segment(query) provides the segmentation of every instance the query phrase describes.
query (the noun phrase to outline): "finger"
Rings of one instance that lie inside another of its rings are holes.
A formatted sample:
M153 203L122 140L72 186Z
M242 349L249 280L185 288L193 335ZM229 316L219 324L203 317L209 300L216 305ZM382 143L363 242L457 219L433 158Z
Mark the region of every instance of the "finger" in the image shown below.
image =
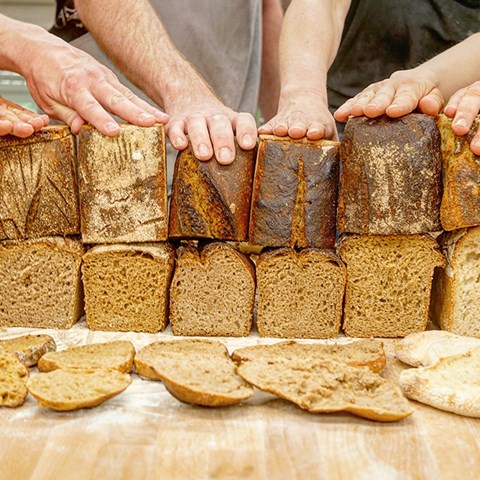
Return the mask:
M256 122L253 116L249 113L241 112L234 116L232 120L232 125L235 131L236 138L237 142L242 149L249 150L254 148L256 144L257 140L257 131Z
M270 122L272 124L273 130L273 134L277 136L287 136L288 134L288 123L283 119L278 119L274 121L274 119L270 120Z
M76 135L79 134L81 126L86 122L80 117L76 111L69 107L60 104L55 102L51 104L49 111L53 118L63 121L66 124L70 126L72 133Z
M361 92L353 98L354 102L353 100L351 107L351 115L355 116L359 116L364 115L364 107L371 102L372 98L374 97L375 93L372 89L367 89Z
M325 136L326 130L324 125L320 122L316 121L313 121L308 124L307 131L306 135L308 139L313 140L317 140L321 139L326 137Z
M215 157L220 164L228 165L234 161L235 157L235 150L233 126L229 118L224 114L215 114L207 118L207 123L208 129L215 153Z
M353 98L348 100L337 109L334 113L334 117L337 121L344 122L346 121L351 114L351 108L354 103L355 99Z
M441 111L444 104L444 99L442 93L437 88L433 88L428 94L421 98L418 104L418 108L420 112L430 115L435 116Z
M273 128L271 124L270 123L266 123L258 128L258 132L259 134L268 135L273 135Z
M13 129L13 123L7 120L1 119L0 122L0 136L2 136L7 135L11 133Z
M202 161L207 161L211 159L213 155L213 150L211 142L206 120L204 116L200 114L194 114L187 118L186 123L186 129L196 158Z
M167 125L167 134L173 147L178 150L184 150L188 145L188 140L185 133L185 123L183 120L175 119L171 119Z
M414 111L417 107L420 97L421 97L416 89L413 84L406 84L398 88L390 106L387 107L385 113L389 116L393 118L397 118L406 114Z
M462 88L453 94L448 101L447 104L444 109L444 113L448 116L452 118L455 116L458 106L461 100L465 94L467 88Z
M395 89L390 83L385 83L376 91L372 97L367 105L365 105L363 110L365 115L371 118L375 118L384 114L385 114L387 108L391 105L393 100L395 96Z
M480 82L476 82L476 83L467 88L463 96L458 103L455 115L452 124L452 128L455 133L459 135L463 135L467 133L480 110Z
M289 114L287 118L288 132L288 136L294 139L298 139L304 137L307 132L307 122L306 115L302 112L298 111L294 111Z
M472 140L470 145L473 153L480 156L480 126L476 134Z
M6 123L3 123L3 128L4 134L11 134L18 137L25 138L33 134L34 132L33 126L25 122L19 118L18 114L14 112L9 108L2 108L0 111L0 118Z

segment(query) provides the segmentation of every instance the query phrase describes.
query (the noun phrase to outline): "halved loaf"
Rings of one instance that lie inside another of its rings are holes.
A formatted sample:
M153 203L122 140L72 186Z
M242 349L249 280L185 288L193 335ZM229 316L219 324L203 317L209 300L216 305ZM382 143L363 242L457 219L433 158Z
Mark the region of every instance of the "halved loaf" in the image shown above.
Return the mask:
M136 370L139 375L154 380L161 380L172 395L184 402L198 405L214 407L233 405L242 401L253 395L253 389L236 374L236 368L234 362L230 359L227 349L222 343L208 340L185 339L179 340L153 343L140 350L136 356L135 361Z
M257 287L258 298L257 323L259 334L265 337L326 338L338 336L340 327L346 279L346 269L342 261L332 251L309 248L298 252L290 248L283 248L268 251L260 255L256 265Z
M356 367L363 366L367 367L372 371L377 373L382 371L386 365L386 358L382 341L375 339L363 339L346 344L310 344L300 343L293 341L285 341L270 345L258 345L240 348L232 352L232 360L238 364L241 364L247 361L255 361L260 360L265 361L281 359L296 361L300 359L309 360L313 362L322 361L328 362L333 361Z
M413 368L402 371L399 380L400 386L407 397L432 406L439 409L470 417L480 417L480 347L476 347L469 352L440 359L438 363L428 367Z
M398 341L395 346L395 354L398 359L403 362L414 367L435 365L440 359L455 355L465 353L475 347L480 346L480 339L471 337L460 336L446 331L438 330L429 330L429 331L413 333Z
M4 406L9 407L16 407L22 405L28 392L25 382L29 374L28 368L20 361L16 355L0 348L0 407Z
M86 323L91 330L148 332L153 333L164 330L167 324L169 287L174 266L175 256L173 248L168 243L146 243L144 244L125 244L96 246L87 252L83 258L82 271L85 296Z
M28 367L36 365L39 359L48 352L55 351L56 349L56 344L53 338L48 335L23 335L25 336L16 337L4 340L0 340L0 349L2 348L14 354Z
M174 335L203 336L245 336L249 334L252 322L255 292L255 273L253 264L248 257L227 244L215 242L198 249L192 246L181 247L177 252L178 256L170 291L170 322Z
M38 370L45 372L60 369L111 369L126 373L132 371L135 352L133 344L128 341L113 341L111 342L91 344L71 347L65 350L57 352L50 352L41 357L38 363Z
M358 416L373 420L387 422L401 420L413 412L407 400L396 385L386 380L366 367L352 367L336 362L313 361L309 359L298 359L294 361L281 359L273 360L247 361L238 367L237 371L246 381L259 388L296 404L300 407L313 413L346 411Z
M117 395L126 389L131 384L131 376L127 374L114 370L101 369L85 370L62 369L46 373L40 373L28 380L27 385L29 393L36 398L41 406L60 411L67 411L94 407Z

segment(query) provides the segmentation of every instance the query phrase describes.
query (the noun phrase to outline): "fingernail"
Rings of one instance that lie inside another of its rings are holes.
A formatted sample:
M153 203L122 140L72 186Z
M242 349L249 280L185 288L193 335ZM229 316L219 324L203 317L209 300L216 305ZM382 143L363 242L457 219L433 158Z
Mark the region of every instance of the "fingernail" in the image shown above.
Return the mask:
M106 126L106 131L110 133L116 132L120 130L120 127L115 123L108 123Z
M399 105L394 103L390 105L389 108L399 108Z
M174 145L175 147L179 147L183 145L184 143L183 139L180 137L176 137L178 138L174 139Z
M243 143L245 147L251 147L254 145L254 141L251 135L249 134L245 134L243 137Z
M199 144L197 149L198 153L199 156L204 157L208 156L209 154L209 150L206 144L202 143L200 144Z
M232 153L230 149L226 147L222 147L220 151L220 158L219 158L222 162L226 162L230 161L232 157Z
M466 120L462 118L460 118L454 122L454 126L457 127L468 128L468 126Z
M141 113L139 116L139 120L151 120L155 118L153 115L146 113Z
M160 110L157 109L155 110L154 111L155 116L162 118L168 115L164 112Z

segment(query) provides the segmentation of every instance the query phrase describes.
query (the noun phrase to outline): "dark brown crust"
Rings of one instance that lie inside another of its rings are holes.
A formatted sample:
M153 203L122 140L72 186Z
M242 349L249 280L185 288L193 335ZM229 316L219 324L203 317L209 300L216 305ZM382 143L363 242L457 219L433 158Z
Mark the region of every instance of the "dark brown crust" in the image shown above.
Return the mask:
M248 228L248 223L255 156L256 150L244 151L237 146L235 162L227 166L219 164L214 158L207 162L200 161L195 158L190 148L179 153L175 166L170 209L169 232L170 238L203 238L240 241L246 240Z
M338 209L338 229L342 232L366 234L407 234L424 233L441 230L440 220L441 178L440 136L433 117L421 114L412 114L396 119L387 118L371 119L364 117L351 118L347 123L343 137L340 152L342 163L341 185Z
M253 244L275 247L289 246L302 248L307 247L332 248L335 243L335 222L339 167L338 154L339 142L298 140L271 136L260 136L252 199L252 206L250 218L249 241Z

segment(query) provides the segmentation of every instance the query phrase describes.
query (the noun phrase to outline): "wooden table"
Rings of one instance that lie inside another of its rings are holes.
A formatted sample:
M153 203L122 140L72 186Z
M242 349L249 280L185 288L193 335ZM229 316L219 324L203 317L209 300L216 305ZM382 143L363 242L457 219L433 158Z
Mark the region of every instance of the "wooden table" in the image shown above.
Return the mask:
M123 393L95 409L61 413L41 408L30 395L23 406L15 409L0 408L0 480L139 479L151 480L164 479L269 479L303 480L324 479L370 480L425 479L480 479L480 420L458 416L413 402L415 414L397 423L383 424L361 419L347 414L311 414L271 395L257 391L251 399L240 405L218 409L209 409L182 404L167 392L161 383L143 380L135 375L132 385ZM59 349L74 345L117 339L129 339L139 348L153 341L172 336L170 332L154 335L146 334L91 332L81 323L67 331L19 329L0 329L0 339L20 334L45 332L53 336ZM383 376L395 380L404 366L393 355L393 340L386 340L388 364ZM251 336L246 338L223 339L230 351L241 346L278 341Z

